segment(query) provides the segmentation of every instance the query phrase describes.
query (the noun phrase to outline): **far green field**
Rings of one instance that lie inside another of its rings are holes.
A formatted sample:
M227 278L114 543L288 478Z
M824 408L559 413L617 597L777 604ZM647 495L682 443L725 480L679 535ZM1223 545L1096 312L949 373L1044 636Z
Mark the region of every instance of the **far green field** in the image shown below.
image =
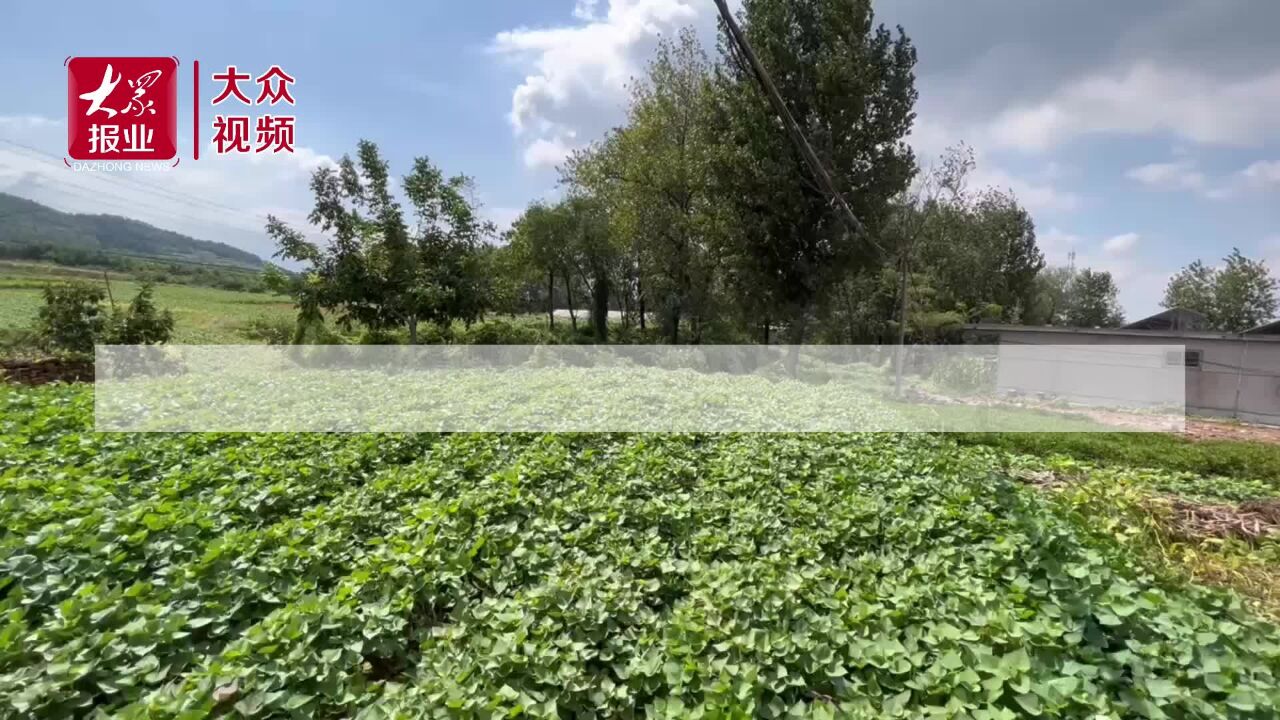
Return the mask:
M172 311L175 319L175 342L186 344L221 344L251 342L240 331L246 324L260 318L274 321L294 319L295 312L290 301L282 296L233 291L186 285L160 284L155 286L157 304ZM46 284L76 279L102 284L104 280L101 271L12 262L0 262L0 331L25 329L33 326L41 300L41 290ZM116 303L125 303L136 294L140 285L118 274L111 274L109 283Z

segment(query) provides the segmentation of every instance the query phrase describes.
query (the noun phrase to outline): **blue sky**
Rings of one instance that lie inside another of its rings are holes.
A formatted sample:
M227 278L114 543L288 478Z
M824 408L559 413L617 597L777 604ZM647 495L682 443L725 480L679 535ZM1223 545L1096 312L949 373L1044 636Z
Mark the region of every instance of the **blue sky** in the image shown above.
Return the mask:
M415 155L426 154L447 171L472 174L489 217L506 225L529 200L555 192L555 165L567 150L593 140L621 119L626 80L641 69L658 35L692 24L713 44L712 0L495 0L356 3L320 2L232 3L215 6L168 3L18 2L9 5L0 37L0 66L6 92L0 95L0 188L68 210L114 212L269 255L260 220L268 212L300 221L309 208L305 177L316 166L350 151L359 137L376 140L400 173ZM1120 282L1122 304L1132 318L1154 311L1168 274L1196 258L1214 262L1235 247L1280 266L1280 48L1272 34L1280 24L1280 3L1240 0L1135 0L1117 5L1096 0L1057 3L1010 0L882 0L874 4L881 20L902 24L919 48L919 117L912 141L925 161L959 140L971 144L979 157L974 184L1011 188L1032 212L1048 259L1110 269ZM136 173L130 178L70 172L59 161L65 150L66 55L177 55L183 63L180 94L189 113L189 62L198 58L206 72L231 63L259 74L274 62L296 77L298 153L290 157L190 158L188 117L179 118L185 162L167 173Z

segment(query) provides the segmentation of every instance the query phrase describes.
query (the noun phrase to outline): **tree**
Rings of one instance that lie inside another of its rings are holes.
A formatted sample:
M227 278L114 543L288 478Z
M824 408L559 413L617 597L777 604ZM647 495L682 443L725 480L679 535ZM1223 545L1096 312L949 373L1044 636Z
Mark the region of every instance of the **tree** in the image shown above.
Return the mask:
M1096 328L1117 327L1123 323L1123 315L1118 304L1118 290L1109 272L1085 269L1071 280L1069 293L1070 301L1065 313L1066 324L1076 327L1087 328Z
M897 311L895 343L898 347L895 363L895 391L901 393L905 357L903 353L911 311L912 264L917 244L927 229L939 230L946 226L939 220L939 211L944 210L944 194L951 203L958 202L962 196L965 178L975 165L972 152L966 145L948 149L938 164L918 178L913 187L897 198L887 229L894 242L897 258Z
M1221 269L1208 267L1198 260L1185 267L1169 281L1162 304L1166 308L1182 308L1196 311L1204 315L1213 329L1228 332L1241 332L1272 319L1277 313L1277 282L1271 275L1264 262L1252 260L1243 256L1238 249L1234 248L1225 259Z
M573 234L573 221L563 205L548 205L539 201L531 204L513 225L509 243L513 251L526 262L531 270L545 278L546 306L549 328L555 328L556 277L561 278L571 311L571 319L576 327L576 317L574 313L572 288L575 278L568 240Z
M994 307L996 319L1016 323L1035 299L1036 277L1044 267L1044 258L1037 244L1034 222L1012 192L990 187L973 192L966 183L975 165L968 146L960 145L947 151L939 164L926 175L920 185L934 190L923 200L908 205L914 212L921 240L920 263L933 279L933 286L938 289L937 312L956 312L969 318Z
M1066 325L1066 315L1071 303L1070 293L1075 272L1069 267L1052 267L1044 270L1036 276L1031 293L1031 300L1021 321L1030 325Z
M267 233L278 245L274 256L304 264L306 269L288 286L299 312L295 341L301 341L310 328L323 322L323 311L336 312L339 325L348 330L356 323L376 332L407 325L417 327L411 318L409 301L408 234L400 207L390 194L388 165L381 158L375 143L363 140L358 145L359 166L348 156L344 156L336 167L325 165L314 170L310 185L316 201L308 221L328 237L322 247L273 216L268 216Z
M895 256L872 271L857 273L841 283L835 294L843 300L828 304L829 318L849 328L843 334L848 342L899 342L909 337L920 340L945 337L937 330L939 319L959 317L962 322L987 318L1009 322L1019 322L1036 300L1038 287L1036 279L1044 265L1031 218L1012 193L991 188L971 190L968 180L976 166L972 151L962 143L950 148L891 203L891 211L881 233L882 244ZM887 270L897 278L891 306L884 308L883 274Z
M496 233L493 224L480 218L474 197L474 181L466 175L456 175L448 178L425 157L415 158L412 171L404 180L404 190L412 205L418 222L411 240L411 316L433 322L443 329L456 320L468 325L481 318L489 305L489 288L479 250L482 243Z
M1271 275L1264 262L1252 260L1243 256L1238 249L1234 248L1224 262L1224 267L1217 274L1214 290L1214 308L1216 312L1216 324L1219 329L1230 332L1241 332L1273 319L1277 310L1277 282Z
M487 286L477 249L483 238L493 233L492 224L479 220L476 204L470 199L472 181L462 174L447 179L425 156L415 159L411 173L403 179L403 191L412 206L417 222L412 232L391 189L389 165L382 157L375 143L360 140L355 161L345 155L336 167L326 165L315 170L310 183L316 202L308 221L327 237L321 246L273 216L268 217L267 233L277 244L276 256L306 265L300 277L276 285L290 291L300 312L294 340L301 341L310 328L323 321L324 311L336 312L339 324L347 329L358 323L374 333L407 327L411 344L417 341L418 322L425 320L446 328L456 319L469 323L480 317L488 305Z
M518 242L513 229L504 233L502 245L482 246L479 251L479 258L483 267L481 274L488 279L491 309L495 312L515 316L522 313L537 312L541 310L541 280L538 272L525 253L525 246Z
M882 26L874 29L870 0L746 0L742 14L744 31L764 67L770 72L786 105L841 193L872 237L876 237L889 211L889 199L902 192L915 172L915 158L904 140L913 122L915 49L899 27L896 37ZM856 267L870 264L872 253L868 239L853 237L834 210L829 195L813 181L811 172L767 100L760 94L752 71L730 44L722 43L722 70L716 91L718 132L722 138L714 164L718 195L732 210L729 256L742 289L768 299L771 316L787 318L790 343L801 343L810 312L828 290Z
M603 343L608 341L608 321L610 292L614 277L617 272L620 254L611 237L607 213L600 201L589 196L581 195L567 198L562 204L562 211L569 221L567 243L569 261L577 277L588 290L591 300L591 320L596 341Z
M977 244L987 256L989 271L976 273L974 277L984 278L987 282L979 284L981 291L963 299L971 307L994 305L1000 307L1003 319L1016 322L1033 300L1036 278L1045 265L1044 257L1037 244L1034 223L1029 214L1018 202L1012 192L988 189L979 196L973 209L980 240Z
M706 168L719 140L709 120L711 67L692 29L684 29L675 40L661 39L644 77L632 85L626 125L611 132L603 141L574 154L564 169L563 181L577 193L591 195L604 205L616 244L628 254L626 291L633 293L643 327L646 299L651 296L659 301L667 341L679 342L681 324L687 317L696 320L708 310L708 298L714 275L710 253L718 206Z
M1177 308L1195 311L1210 319L1211 324L1216 316L1215 297L1216 271L1197 259L1169 280L1161 306L1168 308Z

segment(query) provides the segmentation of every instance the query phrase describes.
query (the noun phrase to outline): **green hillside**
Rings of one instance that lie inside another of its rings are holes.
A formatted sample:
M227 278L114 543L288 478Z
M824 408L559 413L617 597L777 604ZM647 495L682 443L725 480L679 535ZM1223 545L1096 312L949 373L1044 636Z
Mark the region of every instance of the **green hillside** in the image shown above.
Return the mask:
M248 268L260 268L264 262L254 254L223 243L199 240L138 221L113 215L94 215L65 213L35 202L0 192L0 256L23 257L32 252L52 250L74 257L84 253L86 265L98 254L150 257L204 263L242 266Z

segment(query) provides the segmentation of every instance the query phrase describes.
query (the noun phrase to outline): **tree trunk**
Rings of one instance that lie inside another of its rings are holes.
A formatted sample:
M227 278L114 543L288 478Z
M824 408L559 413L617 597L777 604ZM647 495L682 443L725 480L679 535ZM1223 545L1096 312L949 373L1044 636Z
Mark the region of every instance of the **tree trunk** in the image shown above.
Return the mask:
M416 345L418 341L418 317L415 315L411 315L408 323L409 339L409 344Z
M608 343L608 314L609 280L607 273L599 272L592 282L592 302L591 319L593 324L596 342L603 343Z
M622 289L621 297L622 323L623 327L629 329L631 325L631 286L629 280Z
M639 327L642 333L646 330L646 308L645 297L641 277L637 274L637 295L639 318Z
M905 357L905 339L907 319L908 287L908 257L904 254L900 261L899 284L899 312L898 317L897 340L895 354L895 397L901 397Z
M770 338L771 324L770 318L766 317L763 323L763 344L767 346L770 342Z
M548 271L548 296L547 305L549 321L549 329L554 330L554 271Z
M571 329L576 333L577 329L576 316L576 312L572 290L573 283L571 276L566 273L566 290L567 300L571 322Z
M802 307L795 315L789 328L787 340L788 347L786 361L786 370L788 375L793 378L797 376L800 348L804 340L808 318L807 308Z
M852 294L847 283L843 283L842 290L846 306L846 321L848 337L848 343L852 345L857 343L857 333L854 320L855 316L855 308Z

